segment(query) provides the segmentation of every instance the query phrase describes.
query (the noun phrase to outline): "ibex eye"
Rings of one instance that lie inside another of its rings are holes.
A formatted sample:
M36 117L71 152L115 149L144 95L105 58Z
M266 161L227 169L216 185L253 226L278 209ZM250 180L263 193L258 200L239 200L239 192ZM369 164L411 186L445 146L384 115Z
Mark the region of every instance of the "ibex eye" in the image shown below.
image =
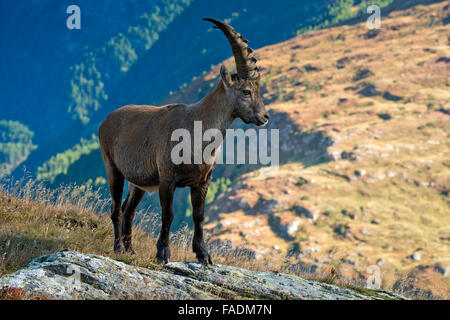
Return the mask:
M249 90L244 90L242 91L244 95L249 96L247 95L251 95L251 91Z

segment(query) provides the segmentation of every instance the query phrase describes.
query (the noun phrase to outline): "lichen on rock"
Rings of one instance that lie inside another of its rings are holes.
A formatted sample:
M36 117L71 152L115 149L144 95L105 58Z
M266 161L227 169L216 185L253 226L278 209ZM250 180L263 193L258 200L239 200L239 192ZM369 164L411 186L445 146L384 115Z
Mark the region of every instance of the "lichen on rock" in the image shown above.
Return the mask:
M26 292L54 299L174 299L179 300L196 299L313 299L404 299L401 296L387 292L370 290L370 294L365 294L367 290L355 290L319 282L302 279L294 275L268 271L252 271L232 266L216 265L206 267L199 263L185 262L173 262L165 265L165 270L153 270L129 265L106 257L65 250L53 254L41 256L31 261L27 267L0 278L0 288L5 287L19 288Z

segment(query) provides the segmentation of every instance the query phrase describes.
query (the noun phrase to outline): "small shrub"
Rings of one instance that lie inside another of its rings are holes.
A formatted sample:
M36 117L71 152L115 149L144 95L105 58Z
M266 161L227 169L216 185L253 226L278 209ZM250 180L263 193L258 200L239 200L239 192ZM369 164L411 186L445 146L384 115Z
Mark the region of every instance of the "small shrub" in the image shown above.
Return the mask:
M301 177L299 177L299 178L295 184L297 186L301 186L307 183L308 181L305 179Z

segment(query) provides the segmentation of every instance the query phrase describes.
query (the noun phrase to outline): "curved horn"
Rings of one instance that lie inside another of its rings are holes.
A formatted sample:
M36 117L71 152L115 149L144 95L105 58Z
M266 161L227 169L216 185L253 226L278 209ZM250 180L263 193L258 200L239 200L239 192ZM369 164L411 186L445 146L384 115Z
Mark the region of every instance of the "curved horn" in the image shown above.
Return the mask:
M244 79L249 79L258 77L258 69L256 65L257 59L253 56L253 51L248 45L248 40L244 39L241 34L237 33L231 26L221 21L211 18L204 18L203 20L212 22L215 24L215 28L222 30L229 42L231 46L235 60L237 73L239 78Z

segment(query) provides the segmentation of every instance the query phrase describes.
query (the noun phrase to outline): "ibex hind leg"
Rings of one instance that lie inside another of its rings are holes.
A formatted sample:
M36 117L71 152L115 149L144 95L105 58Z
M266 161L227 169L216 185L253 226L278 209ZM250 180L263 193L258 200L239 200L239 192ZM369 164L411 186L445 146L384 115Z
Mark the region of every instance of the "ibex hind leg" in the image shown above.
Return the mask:
M122 221L122 233L124 246L126 251L130 253L134 253L132 246L132 225L135 214L135 211L138 205L141 201L145 193L146 192L142 190L130 183L127 197L122 207L123 216Z
M168 263L170 258L169 237L170 227L174 217L173 206L173 197L175 189L175 184L171 181L161 180L159 186L159 192L160 202L162 210L162 222L160 234L159 238L157 242L157 261L160 263Z
M113 224L114 232L114 251L117 253L121 253L125 252L125 249L122 236L122 210L121 206L124 183L124 177L120 172L113 164L106 160L105 165L106 167L110 194L112 199L111 210L111 219Z

